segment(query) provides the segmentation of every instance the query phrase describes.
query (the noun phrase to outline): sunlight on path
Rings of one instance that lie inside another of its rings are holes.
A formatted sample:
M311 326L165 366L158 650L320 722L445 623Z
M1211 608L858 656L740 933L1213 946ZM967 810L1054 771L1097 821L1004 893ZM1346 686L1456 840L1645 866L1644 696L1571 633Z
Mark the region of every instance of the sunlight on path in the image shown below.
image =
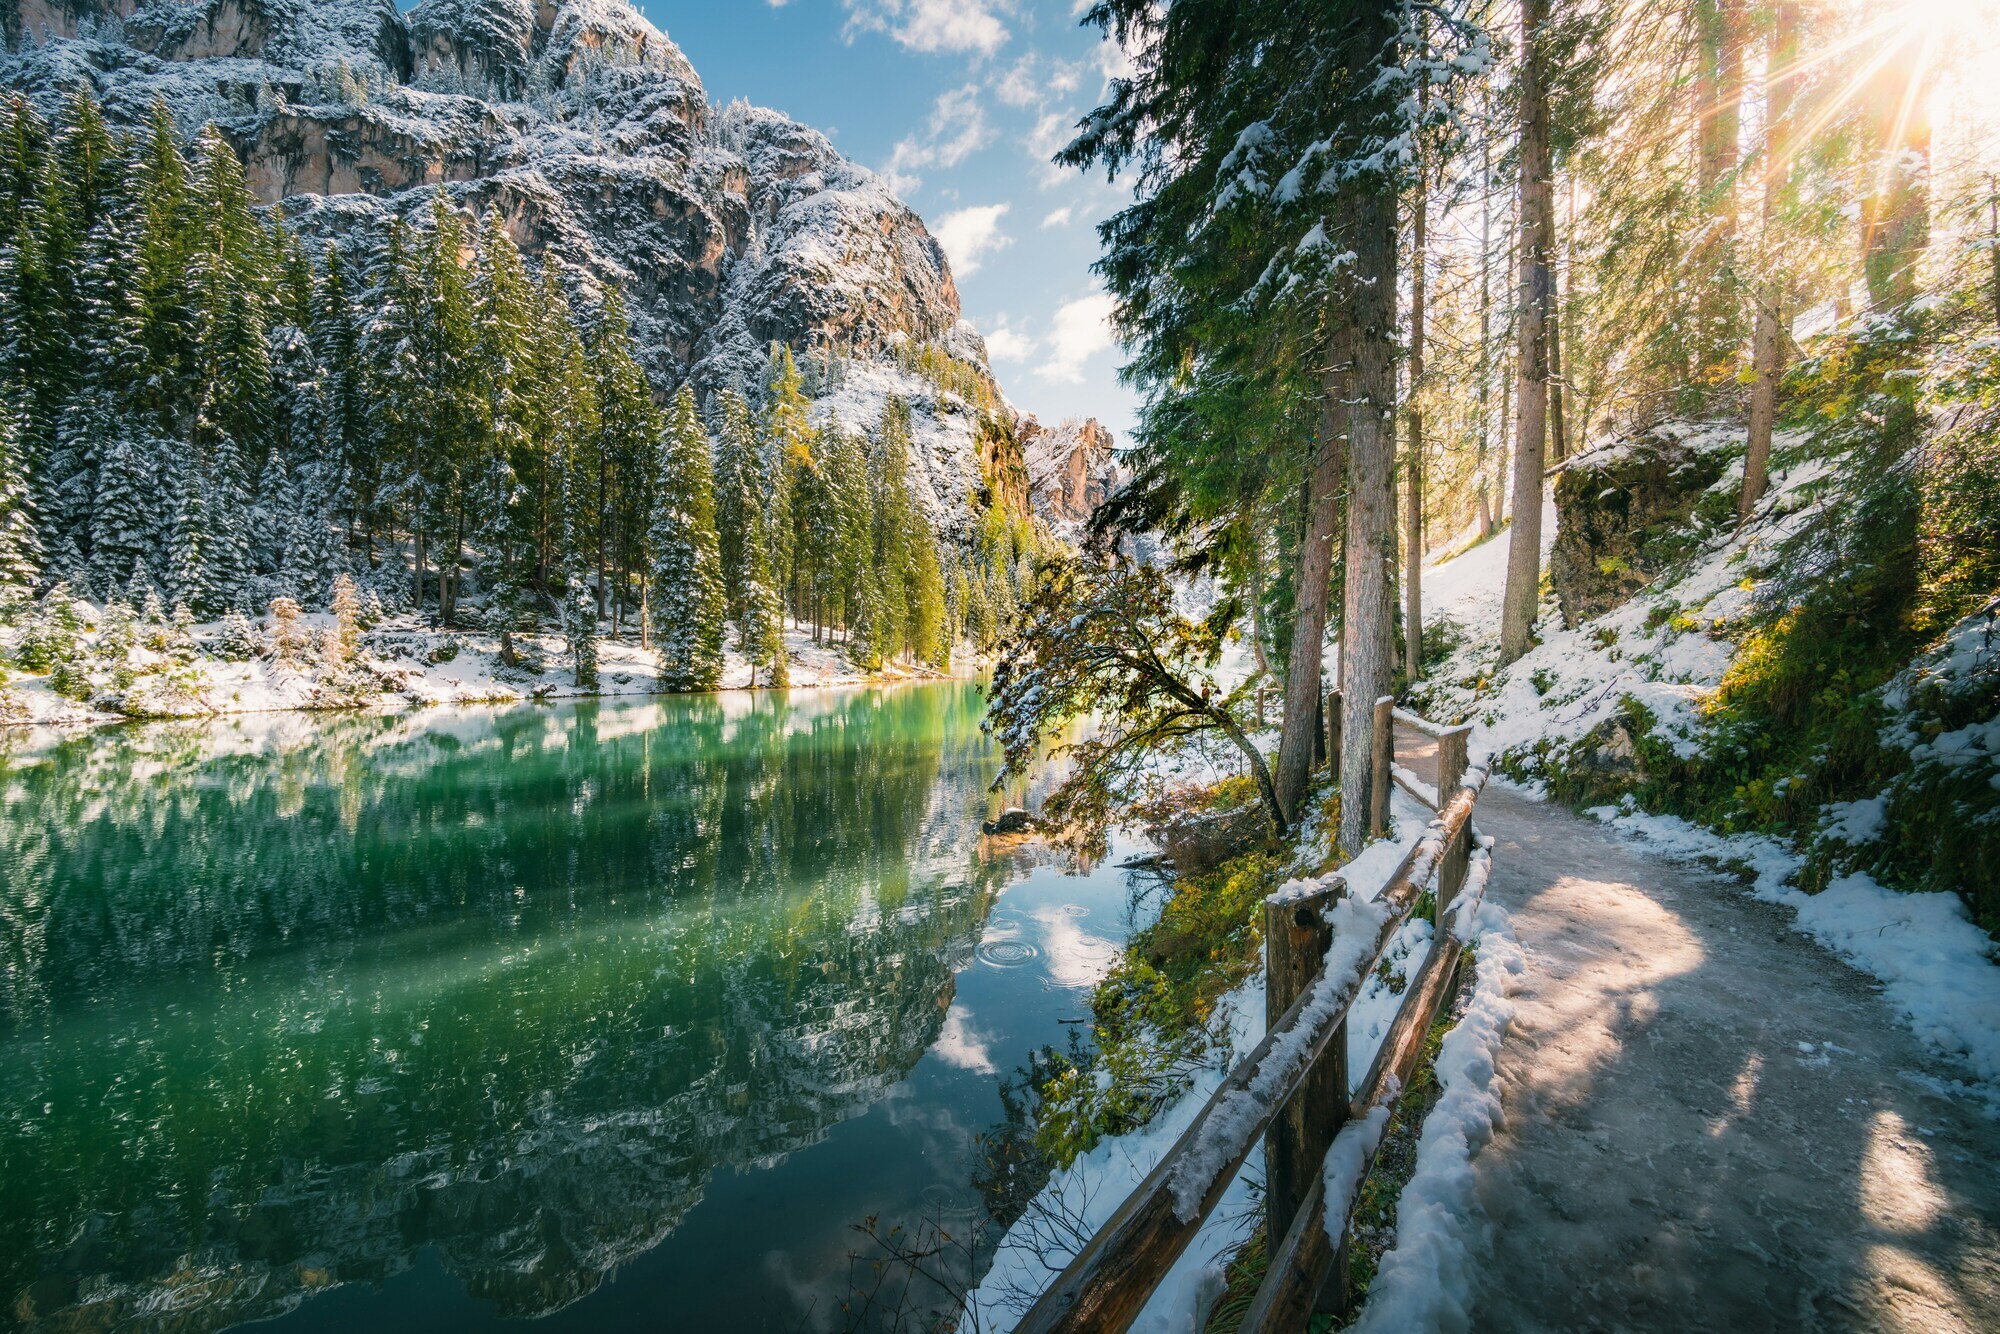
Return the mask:
M1491 893L1510 913L1529 968L1514 996L1518 1017L1497 1062L1508 1124L1475 1162L1486 1234L1471 1327L1484 1330L1991 1330L2000 1324L2000 1122L1982 1104L1936 1092L1948 1072L1901 1027L1864 978L1789 930L1783 912L1750 899L1730 880L1652 856L1603 827L1506 790L1490 788L1479 804L1478 826L1498 841ZM1402 746L1403 762L1428 779L1431 758Z

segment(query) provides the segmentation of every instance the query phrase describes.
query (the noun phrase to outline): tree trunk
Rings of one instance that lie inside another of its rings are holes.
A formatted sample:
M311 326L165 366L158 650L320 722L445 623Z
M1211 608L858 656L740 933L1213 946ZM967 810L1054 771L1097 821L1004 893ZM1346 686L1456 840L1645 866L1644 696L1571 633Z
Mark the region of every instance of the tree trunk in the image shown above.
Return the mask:
M1482 130L1480 148L1481 211L1480 216L1480 329L1477 400L1478 425L1475 463L1481 538L1492 536L1496 521L1488 489L1489 484L1491 363L1491 168L1489 131ZM1487 100L1490 115L1490 94Z
M1559 463L1567 457L1568 451L1560 333L1562 321L1559 302L1552 302L1547 318L1547 336L1549 375L1548 405L1550 462Z
M1369 821L1369 794L1374 781L1372 748L1358 740L1371 734L1375 700L1390 693L1394 666L1396 381L1394 337L1397 247L1396 199L1386 188L1357 185L1346 209L1356 280L1346 295L1344 316L1351 322L1352 370L1344 397L1348 414L1348 521L1346 530L1342 662L1343 753L1341 768L1340 842L1351 854L1365 845Z
M1293 625L1275 790L1279 806L1288 820L1296 818L1310 782L1315 726L1328 607L1333 544L1338 520L1343 454L1338 411L1346 359L1344 340L1336 336L1331 365L1324 378L1324 397L1307 489L1307 525L1298 554Z
M1405 498L1406 555L1404 565L1406 676L1411 682L1421 678L1422 644L1421 571L1424 551L1423 436L1423 414L1416 401L1422 386L1425 362L1427 219L1428 199L1420 168L1412 205L1412 258L1409 369L1410 404L1406 410L1409 454Z
M1542 500L1549 378L1547 320L1552 294L1550 251L1553 235L1553 200L1549 104L1547 94L1547 48L1540 31L1547 23L1549 0L1523 0L1522 128L1520 174L1520 308L1517 315L1516 417L1512 528L1502 614L1500 663L1504 666L1519 659L1531 645L1539 597Z
M1913 30L1888 35L1898 46L1882 65L1864 93L1867 133L1873 160L1867 164L1869 188L1861 203L1861 232L1864 274L1874 309L1903 308L1917 295L1916 266L1930 240L1929 180L1931 128L1926 110L1920 56L1925 44L1922 34Z
M1756 294L1753 333L1753 361L1744 480L1739 502L1738 525L1747 524L1766 489L1779 390L1784 367L1786 291L1782 273L1783 262L1775 234L1781 197L1789 178L1788 124L1792 94L1792 68L1798 56L1798 4L1779 3L1768 65L1773 72L1766 91L1761 245L1763 274Z
M1746 25L1744 0L1699 0L1700 46L1697 84L1701 119L1698 160L1699 188L1712 224L1702 248L1697 278L1701 370L1727 361L1735 350L1730 334L1729 283L1723 278L1730 265L1736 222L1733 173L1739 165L1744 36Z

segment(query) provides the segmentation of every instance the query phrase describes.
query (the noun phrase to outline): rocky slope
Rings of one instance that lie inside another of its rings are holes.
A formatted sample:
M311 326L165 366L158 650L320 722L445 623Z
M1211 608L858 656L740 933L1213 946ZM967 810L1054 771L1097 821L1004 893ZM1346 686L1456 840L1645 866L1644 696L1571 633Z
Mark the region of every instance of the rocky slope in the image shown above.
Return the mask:
M405 17L390 0L0 0L8 46L0 76L52 114L74 86L88 86L117 124L136 124L162 99L186 131L213 120L242 150L255 190L310 235L353 234L426 208L438 189L479 215L498 210L517 245L623 287L652 377L663 392L690 378L703 390L727 383L755 389L773 340L802 355L822 412L863 428L891 392L910 399L916 416L916 492L935 523L949 530L1020 473L1014 415L994 385L981 338L963 319L947 259L923 223L875 174L842 158L824 136L777 113L740 104L714 108L682 51L622 0L424 0Z
M1066 536L1078 535L1096 507L1106 501L1124 478L1115 457L1115 436L1094 419L1069 419L1052 428L1044 428L1032 415L1022 420L1019 429L1029 486L1038 514Z

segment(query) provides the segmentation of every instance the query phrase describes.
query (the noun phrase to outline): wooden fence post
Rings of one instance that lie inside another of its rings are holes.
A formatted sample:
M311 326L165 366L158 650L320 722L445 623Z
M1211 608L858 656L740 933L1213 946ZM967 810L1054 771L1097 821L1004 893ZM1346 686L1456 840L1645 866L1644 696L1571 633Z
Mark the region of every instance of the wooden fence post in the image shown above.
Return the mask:
M1471 729L1470 724L1445 731L1438 737L1438 805L1441 810L1464 785L1464 777L1468 764L1468 746Z
M1373 723L1371 776L1372 780L1370 832L1372 837L1383 837L1387 834L1390 799L1391 768L1393 761L1393 697L1384 696L1374 706Z
M1272 1123L1265 1138L1267 1224L1270 1236L1283 1239L1321 1174L1327 1152L1349 1113L1346 1025L1343 1021L1326 1053ZM1324 957L1333 940L1326 911L1346 893L1345 881L1336 879L1321 893L1308 898L1267 898L1265 908L1267 1025L1274 1025L1322 973ZM1337 1312L1345 1307L1345 1264L1330 1275L1315 1310Z
M1446 928L1449 909L1463 885L1467 872L1472 841L1470 820L1453 838L1440 861L1434 909L1434 924L1441 938ZM1438 738L1438 797L1441 810L1463 786L1468 762L1468 747L1471 727L1466 725L1442 732Z

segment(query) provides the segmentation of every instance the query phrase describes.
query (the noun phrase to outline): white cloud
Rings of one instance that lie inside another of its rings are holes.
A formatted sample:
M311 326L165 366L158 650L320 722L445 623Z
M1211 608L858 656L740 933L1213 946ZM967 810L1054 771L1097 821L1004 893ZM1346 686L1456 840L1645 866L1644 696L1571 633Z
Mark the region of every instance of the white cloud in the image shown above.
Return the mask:
M932 1049L944 1063L977 1074L992 1074L997 1073L986 1038L974 1028L969 1013L962 1003L954 1002L948 1009L946 1020Z
M1048 213L1043 219L1040 225L1043 230L1065 227L1072 221L1074 211L1071 206L1063 206Z
M1081 85L1082 66L1076 63L1050 59L1030 51L991 80L992 90L1001 102L1011 107L1023 109L1046 103L1052 98L1064 97L1076 91Z
M1063 112L1048 112L1038 116L1024 143L1027 153L1036 163L1038 181L1042 189L1051 189L1072 178L1072 172L1054 163L1054 155L1070 143L1074 118Z
M951 168L992 140L976 85L969 84L939 95L922 138L911 136L898 142L883 172L897 193L909 193L922 185L917 171L931 167Z
M992 11L990 0L842 0L849 14L848 35L858 30L885 32L901 45L922 53L972 52L989 57L1008 41L1009 32Z
M1035 339L1008 327L1003 321L993 330L983 335L989 355L992 359L1012 363L1025 363L1039 345Z
M945 215L933 228L933 235L948 257L955 275L962 277L977 272L986 254L1006 248L1013 240L999 230L999 221L1009 210L1011 205L1003 204L969 207Z
M1057 310L1047 342L1050 357L1034 371L1040 378L1063 383L1083 383L1082 366L1088 359L1116 345L1110 322L1116 305L1109 294L1098 292L1067 303Z

